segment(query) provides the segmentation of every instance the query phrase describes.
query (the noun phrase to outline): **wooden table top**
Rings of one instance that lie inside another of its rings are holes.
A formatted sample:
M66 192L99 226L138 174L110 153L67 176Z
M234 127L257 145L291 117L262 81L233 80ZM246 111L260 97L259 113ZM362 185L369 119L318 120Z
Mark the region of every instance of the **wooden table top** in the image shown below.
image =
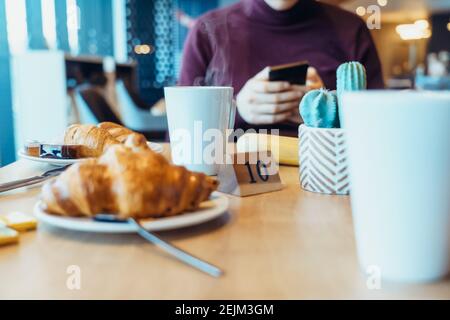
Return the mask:
M301 190L298 179L298 167L281 167L280 173L285 188L281 191L245 198L231 197L229 212L220 218L202 225L186 229L160 233L163 238L171 241L176 245L223 268L226 274L218 279L212 278L173 259L136 235L114 235L79 233L54 228L40 224L37 231L22 234L19 244L0 247L0 299L20 298L27 299L281 299L375 299L384 298L409 299L450 299L450 280L421 285L403 285L383 282L380 290L370 290L366 284L368 276L358 267L349 201L349 197L320 195ZM0 194L0 214L15 211L31 213L40 192L40 186ZM44 172L49 167L21 160L0 169L0 183ZM68 277L67 268L72 265L79 266L81 271L81 290L69 290L66 284Z

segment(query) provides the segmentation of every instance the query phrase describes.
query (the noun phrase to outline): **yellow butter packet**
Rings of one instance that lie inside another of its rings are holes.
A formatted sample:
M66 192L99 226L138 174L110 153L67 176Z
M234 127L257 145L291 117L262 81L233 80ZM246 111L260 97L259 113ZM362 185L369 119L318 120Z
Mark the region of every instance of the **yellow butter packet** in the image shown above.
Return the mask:
M12 212L5 215L0 216L0 222L3 222L7 227L15 230L20 232L25 231L33 230L36 229L37 225L37 220L33 217L27 214L25 214L21 212Z
M17 243L19 239L19 233L15 230L9 228L0 222L0 246L3 245L15 243Z

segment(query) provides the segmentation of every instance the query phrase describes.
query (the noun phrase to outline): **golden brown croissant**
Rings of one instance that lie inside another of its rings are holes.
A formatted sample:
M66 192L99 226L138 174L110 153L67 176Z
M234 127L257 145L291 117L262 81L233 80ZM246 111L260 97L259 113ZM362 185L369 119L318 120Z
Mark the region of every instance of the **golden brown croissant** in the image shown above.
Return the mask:
M97 157L101 155L106 149L112 145L121 143L115 139L105 130L97 127L93 125L81 125L77 124L71 126L67 128L64 137L64 144L72 144L81 145L80 156L83 157Z
M116 214L118 218L125 219L130 217L137 218L142 218L170 216L197 209L202 202L208 199L210 195L217 187L217 181L201 173L193 173L183 167L171 165L164 157L148 149L131 149L123 145L114 145L108 149L104 155L96 159L88 159L73 165L57 178L45 184L42 193L42 199L48 212L56 215L75 216L92 216L99 213L107 213Z
M132 135L137 135L140 137L135 142L140 144L135 146L146 146L147 144L146 138L141 134L139 134L127 128L115 123L109 122L103 122L99 124L98 125L99 128L107 130L112 137L117 140L121 143L125 143L126 140Z
M143 148L148 148L146 138L142 135L134 132L122 126L109 122L101 123L97 126L85 124L84 125L78 124L73 125L67 128L64 137L64 144L72 144L81 145L80 157L98 157L104 153L109 146L117 144L124 143L128 140L129 145L133 144L133 146Z

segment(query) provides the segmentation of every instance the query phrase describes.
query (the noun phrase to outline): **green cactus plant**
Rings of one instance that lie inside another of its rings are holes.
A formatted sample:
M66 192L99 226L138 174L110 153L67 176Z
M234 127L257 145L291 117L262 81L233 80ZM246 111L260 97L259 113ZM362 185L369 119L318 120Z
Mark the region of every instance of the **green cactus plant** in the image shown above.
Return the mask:
M343 92L348 91L358 91L367 89L367 83L366 72L365 68L361 63L357 62L348 62L339 66L337 70L337 93L339 100L341 100Z
M367 89L367 84L366 69L361 63L353 61L354 62L348 62L341 65L339 67L337 70L337 94L338 100L339 110L341 109L343 104L342 99L344 92L353 91L359 91Z
M307 93L303 98L300 104L300 113L306 126L318 128L335 128L339 127L338 107L337 102L337 96L335 91L329 91L325 89L321 89L317 90L313 90Z

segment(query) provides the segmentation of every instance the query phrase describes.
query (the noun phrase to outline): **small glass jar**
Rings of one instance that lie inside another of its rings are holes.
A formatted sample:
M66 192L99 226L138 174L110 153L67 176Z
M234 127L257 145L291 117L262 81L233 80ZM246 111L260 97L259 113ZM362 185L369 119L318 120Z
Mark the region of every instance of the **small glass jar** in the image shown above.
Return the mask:
M29 155L27 156L39 157L40 155L40 144L38 141L34 141L34 140L32 141L27 141L24 148L25 154Z

